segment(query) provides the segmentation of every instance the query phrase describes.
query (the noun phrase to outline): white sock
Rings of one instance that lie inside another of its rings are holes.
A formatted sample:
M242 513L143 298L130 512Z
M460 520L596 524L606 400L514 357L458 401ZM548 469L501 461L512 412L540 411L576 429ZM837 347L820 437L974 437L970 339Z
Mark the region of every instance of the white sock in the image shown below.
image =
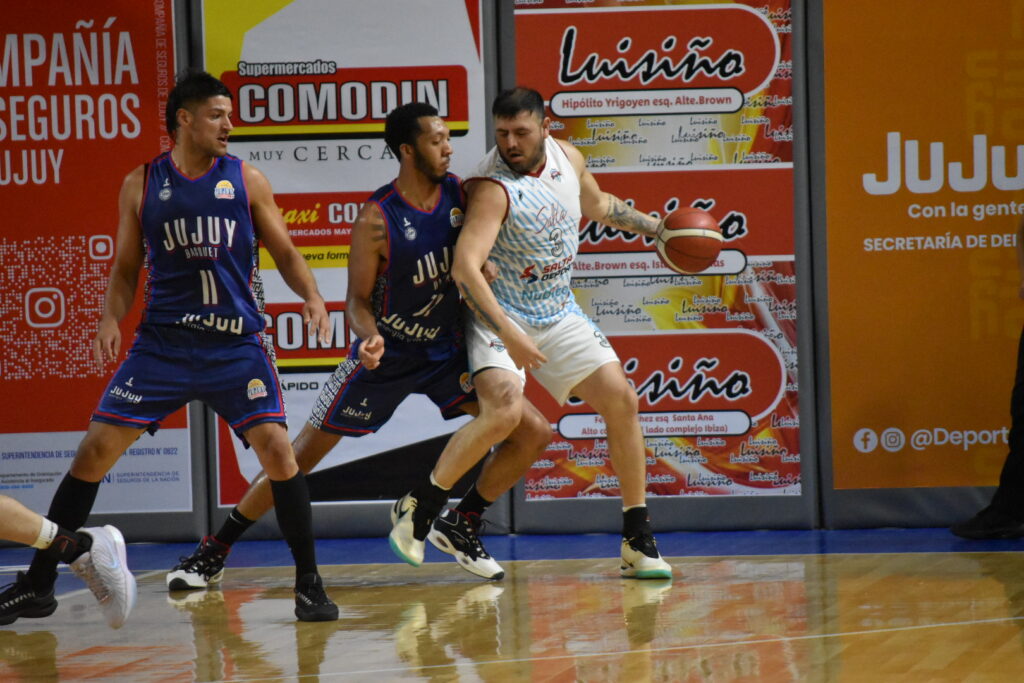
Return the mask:
M32 547L39 549L46 549L51 545L57 534L59 527L53 522L43 517L41 528L38 536Z

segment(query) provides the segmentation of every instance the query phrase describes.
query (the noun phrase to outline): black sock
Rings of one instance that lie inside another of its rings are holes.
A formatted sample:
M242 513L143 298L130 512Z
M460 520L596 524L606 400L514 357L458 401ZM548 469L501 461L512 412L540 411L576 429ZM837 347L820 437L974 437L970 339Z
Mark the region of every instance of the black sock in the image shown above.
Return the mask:
M650 533L650 526L647 507L645 505L631 508L623 512L623 529L622 534L624 538L630 539L645 533Z
M466 515L474 514L481 517L485 511L493 502L485 499L480 495L474 484L467 493L463 497L456 509Z
M417 506L413 514L413 518L415 526L414 537L420 540L424 540L433 521L447 502L450 491L439 487L431 480L411 491L417 502Z
M296 567L296 580L309 573L318 573L315 555L315 548L312 527L312 515L308 489L304 475L301 471L290 479L282 481L270 480L277 521L294 558Z
M225 545L230 546L234 544L248 528L254 524L256 520L250 520L240 513L236 505L231 511L220 529L214 534L214 538L219 542Z
M50 547L40 550L41 555L54 559L59 562L70 563L89 550L92 544L92 538L86 534L70 531L59 525L58 530Z
M85 525L94 503L99 487L99 482L88 482L75 478L69 473L64 476L55 493L46 517L64 529L78 529ZM56 581L58 558L38 550L34 555L27 573L30 583L37 594L49 593Z

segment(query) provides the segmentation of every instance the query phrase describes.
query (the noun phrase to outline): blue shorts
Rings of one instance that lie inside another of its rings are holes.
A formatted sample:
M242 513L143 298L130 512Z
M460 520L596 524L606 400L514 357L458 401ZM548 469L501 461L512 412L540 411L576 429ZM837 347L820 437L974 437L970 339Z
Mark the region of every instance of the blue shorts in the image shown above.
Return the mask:
M152 325L139 325L134 343L108 385L91 420L121 426L143 428L154 434L166 416L192 400L201 400L226 420L239 436L249 428L264 422L286 422L284 401L275 365L259 334L238 336Z
M379 366L373 370L367 369L358 359L358 345L354 343L349 358L338 366L323 388L313 408L309 421L314 427L326 432L350 436L360 436L376 432L389 420L400 403L411 393L425 394L441 411L443 418L450 419L462 415L461 404L477 400L472 388L465 348L460 347L446 358L433 359L423 356L398 353L386 347Z

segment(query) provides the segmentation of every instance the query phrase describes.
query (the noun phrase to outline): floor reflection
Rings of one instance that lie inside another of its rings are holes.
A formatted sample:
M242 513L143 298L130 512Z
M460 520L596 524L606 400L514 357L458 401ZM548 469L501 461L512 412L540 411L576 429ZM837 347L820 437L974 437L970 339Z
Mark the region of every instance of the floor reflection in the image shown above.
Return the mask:
M161 572L140 576L138 607L122 630L107 630L90 596L81 591L61 596L59 611L47 619L18 621L0 631L0 681L332 681L336 680L509 681L737 681L1016 680L1024 665L1024 553L1006 552L675 558L676 581L621 580L604 560L547 560L506 562L507 577L501 582L481 582L447 564L427 564L418 569L396 564L322 567L328 592L342 610L339 622L297 623L292 615L291 568L229 568L221 590L166 593Z

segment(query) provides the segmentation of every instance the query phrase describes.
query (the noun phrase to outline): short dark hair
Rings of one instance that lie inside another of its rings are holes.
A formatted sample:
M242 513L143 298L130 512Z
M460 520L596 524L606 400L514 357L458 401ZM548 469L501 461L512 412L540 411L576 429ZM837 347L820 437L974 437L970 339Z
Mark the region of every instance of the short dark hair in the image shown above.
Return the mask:
M540 120L544 120L545 114L544 100L539 92L530 88L521 86L502 91L496 96L492 106L492 115L496 118L514 118L525 110L537 115Z
M178 126L176 114L179 108L187 108L203 102L212 97L221 96L232 98L231 92L222 82L207 72L195 69L186 69L179 73L176 80L176 84L168 96L165 115L165 122L168 133L172 135Z
M399 160L401 157L400 150L401 144L409 144L415 146L416 140L423 130L418 118L438 116L438 110L430 104L419 102L412 102L396 107L387 115L385 123L385 140L388 147Z

